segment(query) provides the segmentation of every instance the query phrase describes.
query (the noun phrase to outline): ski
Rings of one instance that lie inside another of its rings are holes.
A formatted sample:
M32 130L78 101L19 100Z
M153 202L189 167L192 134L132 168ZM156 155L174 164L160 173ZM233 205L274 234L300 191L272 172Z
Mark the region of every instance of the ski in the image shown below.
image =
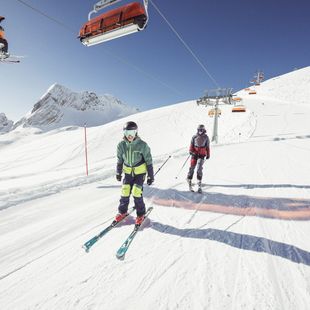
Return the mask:
M133 230L121 246L116 253L116 257L121 260L123 260L128 249L130 245L140 228L143 224L145 220L153 209L153 207L149 207L146 212L145 215L145 217L143 221L140 225L135 225L134 229Z
M124 221L135 209L136 208L132 208L128 213L128 215L122 219L123 220L116 222L118 221L113 220L113 222L99 233L83 244L82 248L88 253L91 247L99 240L111 230L115 227L119 225L118 224Z
M20 63L20 62L19 58L23 58L23 56L17 56L9 55L5 55L0 53L0 64L1 62L4 63Z
M0 60L0 62L7 63L20 63L20 60Z

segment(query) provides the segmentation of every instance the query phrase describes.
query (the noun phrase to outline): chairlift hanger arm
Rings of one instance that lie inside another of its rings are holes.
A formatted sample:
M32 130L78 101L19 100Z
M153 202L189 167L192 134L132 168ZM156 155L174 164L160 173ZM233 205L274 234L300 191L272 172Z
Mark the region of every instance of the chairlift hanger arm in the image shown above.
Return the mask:
M98 2L94 5L94 6L92 11L90 13L89 11L88 20L92 19L91 18L91 15L98 12L99 11L103 9L120 1L122 0L102 0Z
M97 11L98 11L104 8L120 1L122 0L102 0L98 2L94 5L94 10Z
M91 15L96 13L101 10L122 0L102 0L98 2L94 5L92 12L89 12L88 19L89 20L91 20ZM147 13L148 5L148 0L143 0L145 9Z

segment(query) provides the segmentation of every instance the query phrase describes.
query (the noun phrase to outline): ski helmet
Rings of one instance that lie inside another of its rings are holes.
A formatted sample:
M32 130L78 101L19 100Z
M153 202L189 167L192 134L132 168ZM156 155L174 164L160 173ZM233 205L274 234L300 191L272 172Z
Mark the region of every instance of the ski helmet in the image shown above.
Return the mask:
M123 126L123 130L137 130L138 128L137 124L135 122L131 121L128 122L124 124L126 125Z
M204 125L203 124L199 124L201 125L198 125L197 130L198 134L201 134L206 133L206 130Z

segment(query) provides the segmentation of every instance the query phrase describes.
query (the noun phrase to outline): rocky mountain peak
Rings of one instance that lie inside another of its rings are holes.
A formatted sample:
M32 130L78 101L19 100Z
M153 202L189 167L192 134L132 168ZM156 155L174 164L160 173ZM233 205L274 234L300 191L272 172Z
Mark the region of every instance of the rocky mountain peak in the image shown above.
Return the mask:
M43 129L52 129L67 126L82 126L86 123L90 126L97 126L138 112L138 109L129 106L125 104L118 99L111 95L98 96L96 93L88 91L79 92L75 92L62 85L56 83L52 85L34 105L30 113L29 113L15 124L14 128L19 126L28 127L37 127Z
M11 130L13 126L13 121L8 119L4 113L0 113L0 134L3 133L5 133Z

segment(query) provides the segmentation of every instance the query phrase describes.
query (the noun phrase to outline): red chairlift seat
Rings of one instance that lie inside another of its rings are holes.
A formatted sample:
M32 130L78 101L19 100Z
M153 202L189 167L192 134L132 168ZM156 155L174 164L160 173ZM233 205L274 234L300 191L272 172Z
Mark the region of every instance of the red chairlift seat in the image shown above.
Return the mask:
M133 2L115 9L111 10L100 15L90 20L84 24L80 30L79 37L80 41L86 46L90 46L104 42L123 36L142 30L145 28L147 21L147 13L143 5L138 2Z

